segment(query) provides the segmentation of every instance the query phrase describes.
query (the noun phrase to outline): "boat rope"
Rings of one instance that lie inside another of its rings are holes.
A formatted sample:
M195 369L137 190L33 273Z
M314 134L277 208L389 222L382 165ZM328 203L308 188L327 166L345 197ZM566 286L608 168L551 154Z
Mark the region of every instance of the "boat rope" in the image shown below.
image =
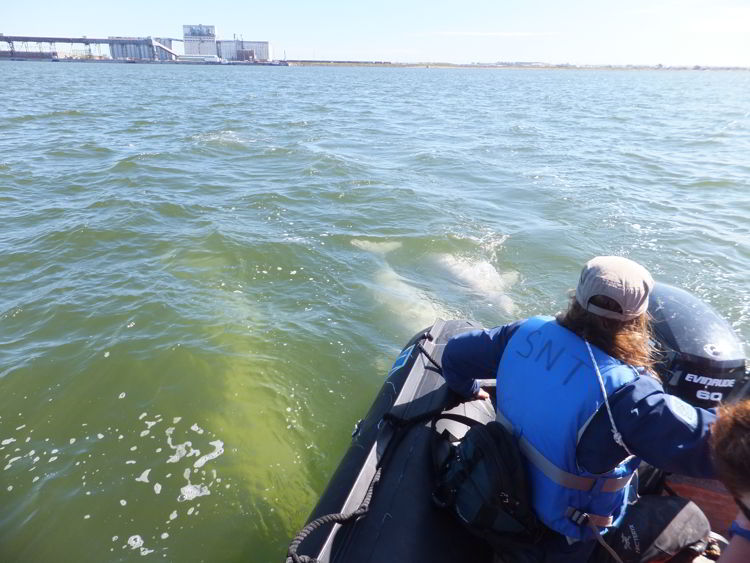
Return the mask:
M339 513L329 514L316 519L311 522L301 530L290 544L288 550L286 563L317 563L318 559L303 555L298 555L297 552L299 546L306 537L316 529L323 525L331 523L337 523L342 524L354 520L367 513L375 486L379 482L383 466L379 466L369 486L362 502L358 508L348 513Z

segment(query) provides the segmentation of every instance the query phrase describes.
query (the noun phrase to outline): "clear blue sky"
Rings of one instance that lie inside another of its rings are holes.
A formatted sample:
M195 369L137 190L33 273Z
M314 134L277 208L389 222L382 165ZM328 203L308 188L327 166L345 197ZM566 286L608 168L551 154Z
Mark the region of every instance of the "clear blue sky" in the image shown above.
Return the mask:
M220 38L231 39L234 34L248 40L270 40L275 57L334 59L382 60L410 62L429 61L461 62L530 61L583 64L750 65L750 0L491 0L461 2L440 0L382 0L373 3L354 0L285 0L254 2L235 0L127 0L120 2L73 0L0 0L0 33L17 35L158 36L182 37L182 24L214 24Z

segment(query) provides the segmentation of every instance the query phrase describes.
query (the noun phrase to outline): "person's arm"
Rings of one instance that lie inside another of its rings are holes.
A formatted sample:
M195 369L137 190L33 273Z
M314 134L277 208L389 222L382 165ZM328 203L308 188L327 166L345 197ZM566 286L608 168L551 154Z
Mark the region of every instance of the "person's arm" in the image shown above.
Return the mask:
M481 389L476 379L490 379L496 377L499 362L506 345L510 338L522 322L519 321L489 330L477 330L461 334L452 339L447 343L442 356L442 372L447 384L452 390L464 397L480 396Z
M609 399L615 424L629 450L641 459L662 470L699 478L715 478L715 470L710 453L709 441L711 424L715 421L716 415L704 409L694 407L674 396L666 394L658 380L647 375L641 375L615 392ZM581 466L593 473L602 473L608 471L627 455L626 451L614 443L610 422L605 408L601 408L586 429L577 447L577 458Z
M696 407L677 397L666 393L661 385L655 378L643 375L615 393L612 398L613 416L625 443L633 453L650 464L665 471L700 478L717 478L710 450L709 440L712 426L717 416L708 410Z

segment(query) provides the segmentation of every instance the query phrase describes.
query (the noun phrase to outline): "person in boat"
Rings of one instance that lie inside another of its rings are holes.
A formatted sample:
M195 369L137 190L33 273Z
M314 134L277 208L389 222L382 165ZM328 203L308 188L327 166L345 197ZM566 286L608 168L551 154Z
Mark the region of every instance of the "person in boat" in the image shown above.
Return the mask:
M732 536L730 543L719 560L720 563L745 563L750 561L750 399L739 403L722 406L716 423L713 428L712 447L719 478L734 497L739 509L736 517L730 529Z
M623 257L599 256L586 263L567 311L557 317L534 317L495 328L464 333L449 341L443 353L443 374L449 387L464 397L487 398L487 393L479 388L477 379L497 377L497 419L517 436L524 457L531 490L533 509L541 521L554 532L541 545L528 548L529 552L513 559L579 563L588 559L606 532L621 523L629 503L637 499L634 475L640 460L666 471L701 478L716 478L708 441L717 415L666 393L653 368L654 358L649 337L647 310L653 279L644 267Z

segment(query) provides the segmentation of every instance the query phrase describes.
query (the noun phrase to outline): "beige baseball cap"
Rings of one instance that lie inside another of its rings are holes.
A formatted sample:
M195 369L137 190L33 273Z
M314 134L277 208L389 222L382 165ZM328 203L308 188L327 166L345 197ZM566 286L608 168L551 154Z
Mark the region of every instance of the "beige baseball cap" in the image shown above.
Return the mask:
M610 256L599 256L588 261L583 268L576 291L576 299L580 306L590 312L599 316L625 321L636 318L646 312L648 305L648 299L654 283L653 279L647 270L639 264L624 257ZM617 302L622 309L622 313L605 309L589 303L590 299L597 295L603 295Z

